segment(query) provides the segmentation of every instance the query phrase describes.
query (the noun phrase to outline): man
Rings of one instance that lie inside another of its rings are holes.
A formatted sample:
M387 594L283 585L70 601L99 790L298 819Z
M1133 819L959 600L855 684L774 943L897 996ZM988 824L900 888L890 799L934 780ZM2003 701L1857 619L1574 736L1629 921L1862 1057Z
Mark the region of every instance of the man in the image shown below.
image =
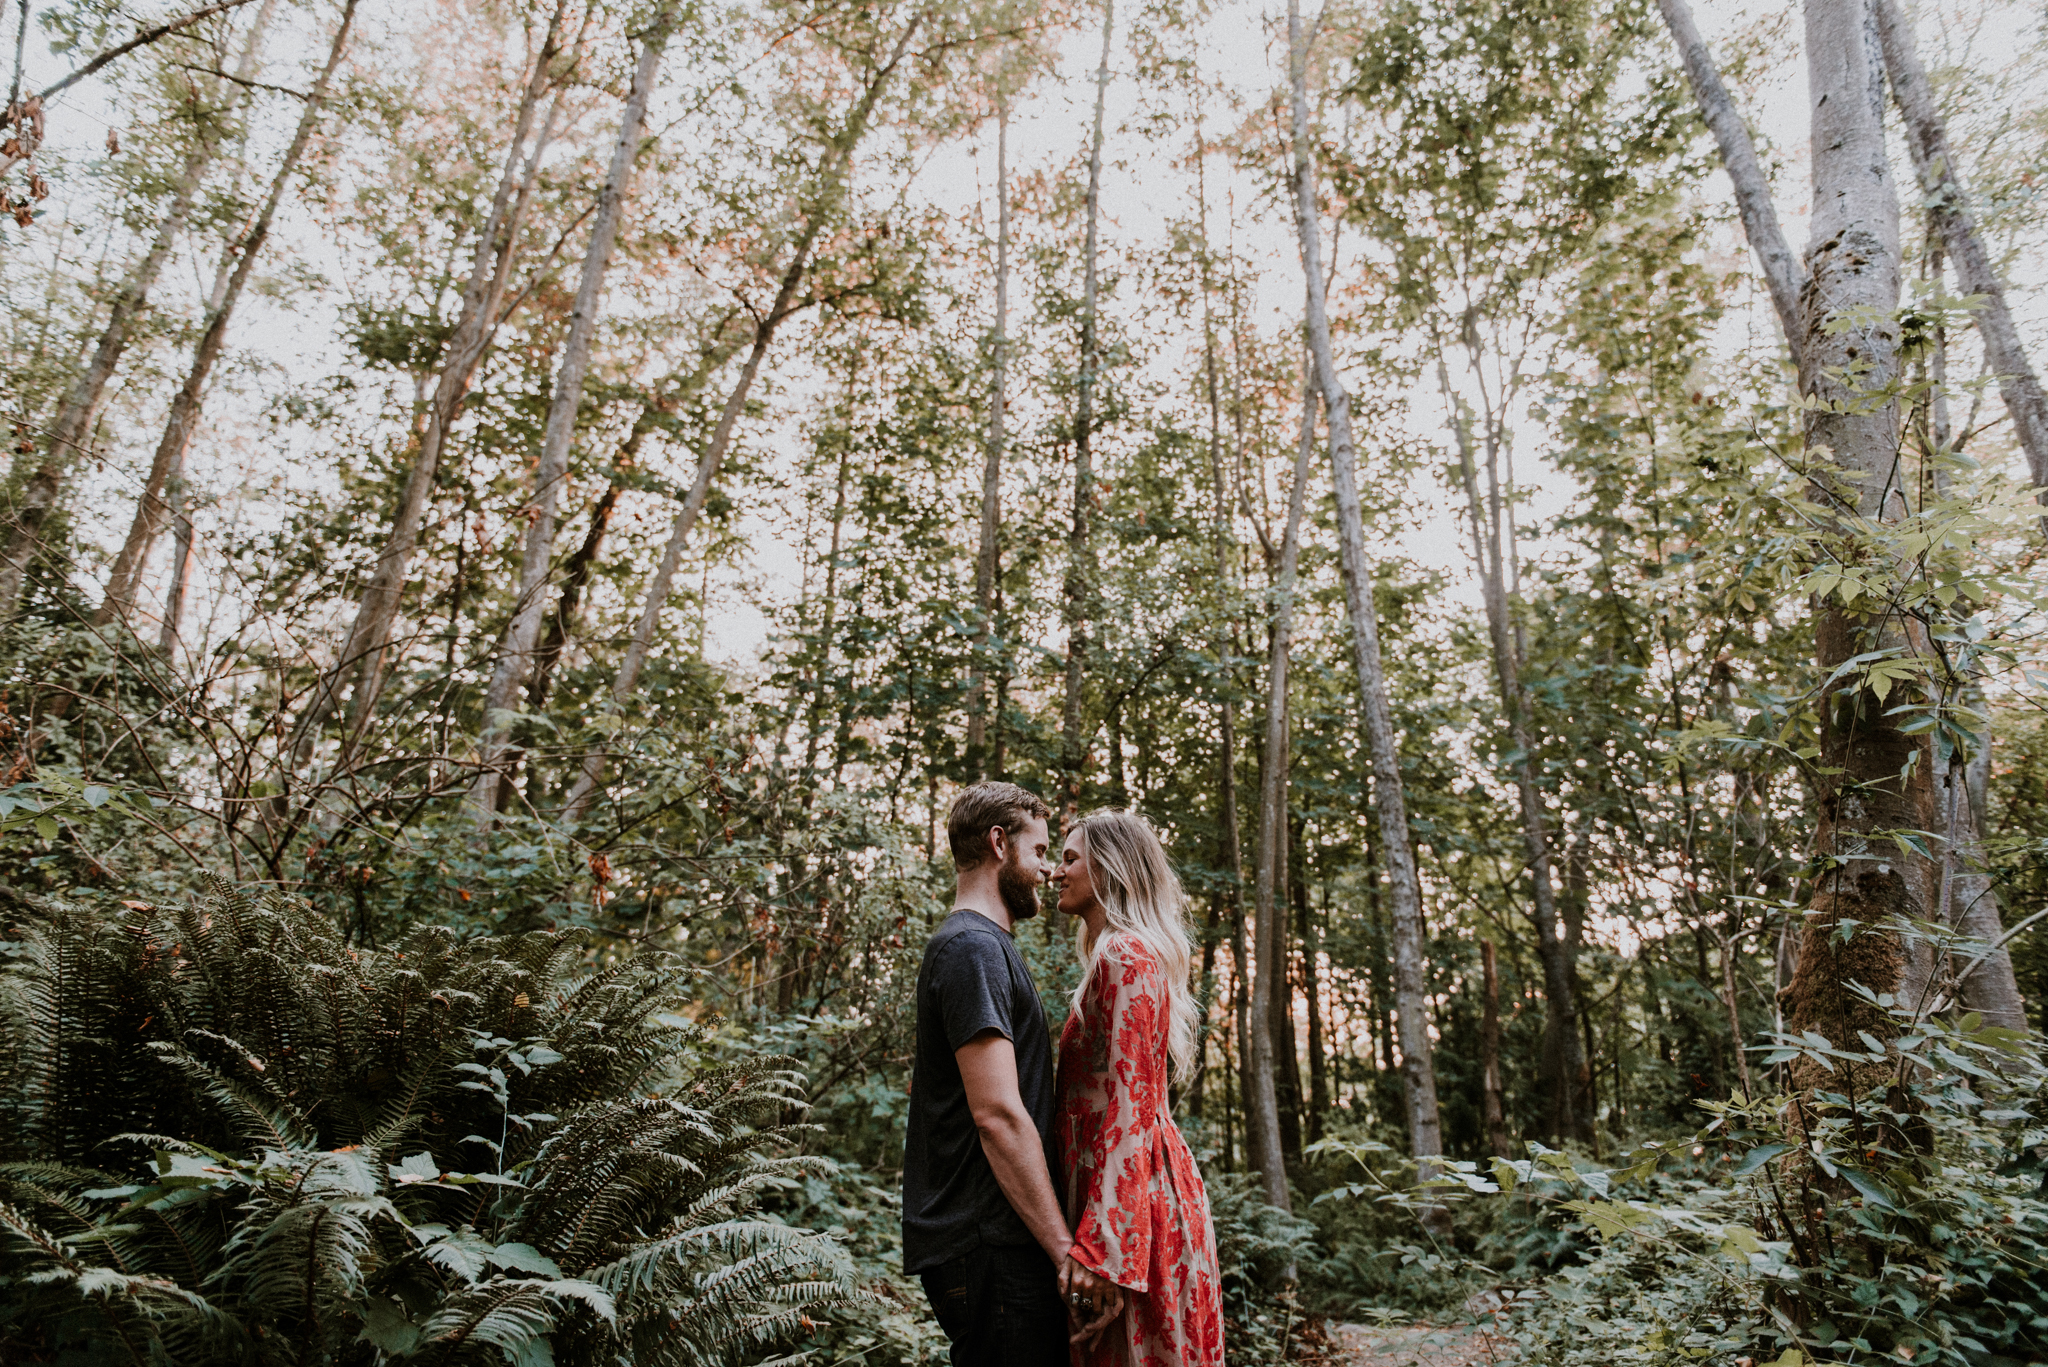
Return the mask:
M1064 1367L1070 1327L1084 1336L1097 1331L1122 1309L1119 1289L1068 1259L1072 1238L1050 1178L1045 1142L1054 1116L1053 1060L1042 1002L1014 940L1014 925L1038 915L1038 888L1050 876L1048 808L1037 796L1014 784L984 781L963 791L949 809L948 837L956 868L955 908L927 942L916 988L917 1033L904 1169L903 1244L906 1272L918 1274L949 1342L952 1367Z

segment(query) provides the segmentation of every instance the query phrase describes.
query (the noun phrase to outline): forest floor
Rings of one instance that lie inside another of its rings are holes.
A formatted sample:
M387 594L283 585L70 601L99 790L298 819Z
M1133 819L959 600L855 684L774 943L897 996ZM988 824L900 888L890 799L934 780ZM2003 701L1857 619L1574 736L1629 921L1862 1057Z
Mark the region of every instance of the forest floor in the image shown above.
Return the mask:
M1355 1324L1330 1324L1328 1333L1337 1351L1332 1360L1336 1367L1492 1367L1513 1362L1517 1356L1511 1344L1485 1325L1468 1323L1443 1326L1420 1325L1378 1326Z

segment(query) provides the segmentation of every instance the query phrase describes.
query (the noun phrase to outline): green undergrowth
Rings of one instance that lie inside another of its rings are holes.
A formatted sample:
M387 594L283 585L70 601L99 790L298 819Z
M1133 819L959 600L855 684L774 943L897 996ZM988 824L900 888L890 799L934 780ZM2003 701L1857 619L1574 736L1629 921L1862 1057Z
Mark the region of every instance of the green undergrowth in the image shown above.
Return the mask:
M1937 1365L1941 1367L2037 1367L2048 1362L2048 1077L2035 1041L1967 1015L1948 1023L1896 1015L1898 1035L1843 1050L1816 1036L1781 1037L1763 1063L1810 1066L1827 1079L1810 1093L1739 1096L1706 1107L1707 1123L1694 1134L1641 1144L1610 1165L1531 1143L1528 1159L1451 1163L1439 1178L1417 1184L1413 1165L1379 1142L1332 1138L1313 1152L1349 1175L1318 1197L1319 1235L1330 1251L1305 1272L1305 1283L1331 1313L1391 1320L1456 1317L1476 1291L1497 1293L1470 1313L1493 1314L1526 1363L1557 1367L1611 1364ZM1449 1235L1430 1238L1422 1212L1432 1202L1449 1208Z

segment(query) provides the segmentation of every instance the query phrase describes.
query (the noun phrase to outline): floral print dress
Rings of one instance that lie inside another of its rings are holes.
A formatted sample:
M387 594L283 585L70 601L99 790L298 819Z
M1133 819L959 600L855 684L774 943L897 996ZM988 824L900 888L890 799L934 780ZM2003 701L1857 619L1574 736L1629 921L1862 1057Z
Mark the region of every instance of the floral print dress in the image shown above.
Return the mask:
M1167 1108L1169 1014L1166 978L1155 958L1137 937L1112 933L1097 953L1079 1010L1070 1015L1059 1040L1055 1136L1075 1260L1125 1289L1126 1310L1093 1343L1072 1349L1074 1367L1222 1367L1224 1360L1220 1279L1209 1207L1198 1169Z

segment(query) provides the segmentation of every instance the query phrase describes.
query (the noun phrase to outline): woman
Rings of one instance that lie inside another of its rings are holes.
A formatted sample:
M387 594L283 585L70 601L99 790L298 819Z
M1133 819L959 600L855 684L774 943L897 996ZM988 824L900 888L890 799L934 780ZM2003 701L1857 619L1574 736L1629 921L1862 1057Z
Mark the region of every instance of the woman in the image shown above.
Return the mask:
M1082 1268L1121 1289L1123 1307L1100 1333L1085 1332L1116 1304L1104 1304L1090 1292L1070 1292L1075 1321L1084 1328L1072 1353L1076 1367L1221 1367L1224 1360L1219 1272L1208 1203L1193 1157L1168 1112L1168 1077L1185 1080L1194 1064L1198 1011L1189 985L1190 955L1181 887L1151 826L1135 814L1112 810L1093 813L1072 826L1052 882L1058 889L1058 910L1077 918L1082 977L1059 1043L1054 1134L1073 1246L1063 1286L1092 1281L1075 1275Z

